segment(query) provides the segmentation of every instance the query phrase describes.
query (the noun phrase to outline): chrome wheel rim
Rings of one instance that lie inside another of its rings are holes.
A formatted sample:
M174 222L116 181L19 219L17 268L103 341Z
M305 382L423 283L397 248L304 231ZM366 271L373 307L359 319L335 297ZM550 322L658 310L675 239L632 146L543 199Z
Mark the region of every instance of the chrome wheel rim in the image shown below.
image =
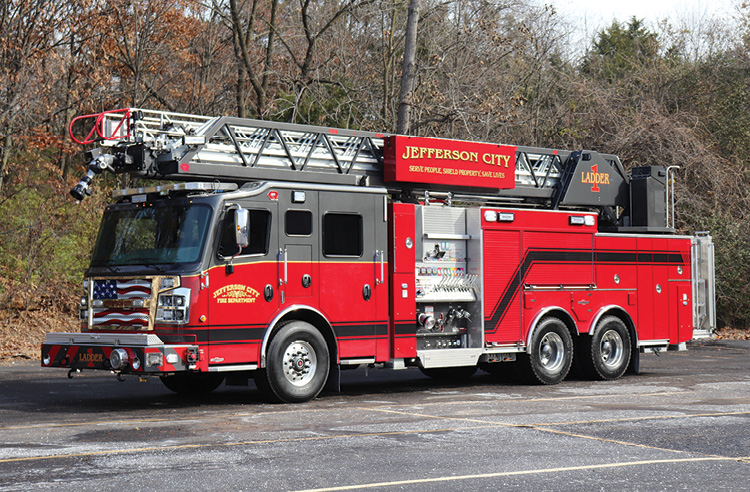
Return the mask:
M622 338L616 330L608 330L602 336L600 344L600 355L602 363L609 368L618 368L622 363L624 356L624 343Z
M564 355L565 349L562 337L558 334L554 332L549 332L543 336L539 344L539 362L546 370L552 373L559 371L563 365L565 356Z
M306 341L298 340L289 344L285 351L283 359L283 371L286 378L290 383L296 386L303 386L309 383L315 375L317 367L317 356L311 344Z

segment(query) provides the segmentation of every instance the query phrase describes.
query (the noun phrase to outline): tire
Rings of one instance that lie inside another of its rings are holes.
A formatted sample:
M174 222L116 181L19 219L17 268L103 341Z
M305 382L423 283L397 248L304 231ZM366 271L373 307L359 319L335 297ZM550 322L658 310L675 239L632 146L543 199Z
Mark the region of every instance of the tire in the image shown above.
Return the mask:
M573 358L573 341L567 326L557 317L547 317L540 322L533 334L526 354L520 354L516 363L518 374L523 381L532 384L539 384L552 385L560 383L567 375L570 370Z
M627 328L621 319L614 316L607 316L598 322L594 330L594 335L582 338L581 347L581 365L586 376L593 379L606 380L614 380L620 378L628 368L631 357L631 340Z
M211 373L192 373L188 374L177 374L169 376L159 376L165 387L174 392L180 394L191 395L205 395L210 393L219 387L224 380L224 375Z
M292 403L306 402L316 397L322 390L328 378L330 359L328 347L322 334L310 324L300 321L293 321L284 325L275 333L268 346L266 357L266 369L257 371L256 384L261 391L281 402Z
M428 368L430 369L420 368L420 369L423 374L433 379L443 381L463 381L468 379L474 375L479 367L475 366L463 366L461 367Z

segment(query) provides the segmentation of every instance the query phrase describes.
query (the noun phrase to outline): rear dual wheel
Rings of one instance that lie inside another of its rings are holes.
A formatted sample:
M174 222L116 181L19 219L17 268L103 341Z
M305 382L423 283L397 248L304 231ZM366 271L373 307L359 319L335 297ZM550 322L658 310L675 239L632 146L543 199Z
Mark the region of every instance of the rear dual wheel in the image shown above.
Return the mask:
M598 323L592 336L582 336L579 345L580 349L581 365L585 375L593 379L610 380L617 379L623 375L627 369L631 359L631 340L627 328L621 319L614 316L607 316Z
M523 381L529 383L551 385L558 384L568 375L573 359L573 340L567 327L558 317L545 317L537 326L532 335L527 353L519 355L516 365L519 375Z

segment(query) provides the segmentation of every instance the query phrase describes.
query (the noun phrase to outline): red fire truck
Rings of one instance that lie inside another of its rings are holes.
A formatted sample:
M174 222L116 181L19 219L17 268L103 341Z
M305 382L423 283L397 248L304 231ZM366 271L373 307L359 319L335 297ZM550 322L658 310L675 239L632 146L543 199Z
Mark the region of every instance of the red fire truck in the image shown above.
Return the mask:
M69 376L86 368L112 371L119 376L158 377L171 391L203 394L223 384L246 385L250 377L272 399L300 403L316 397L324 387L338 388L340 370L363 365L398 369L415 366L433 377L467 377L480 368L493 373L510 363L530 383L557 384L567 376L573 363L591 378L609 380L638 370L640 353L685 349L687 340L710 335L715 326L713 244L709 234L675 235L673 167L635 167L628 173L615 155L373 133L225 117L210 117L126 108L74 119L70 134L78 143L100 145L87 153L88 174L70 193L79 201L89 194L93 180L105 170L167 183L114 191L114 203L107 205L83 285L80 332L48 334L41 350L42 366L68 368Z

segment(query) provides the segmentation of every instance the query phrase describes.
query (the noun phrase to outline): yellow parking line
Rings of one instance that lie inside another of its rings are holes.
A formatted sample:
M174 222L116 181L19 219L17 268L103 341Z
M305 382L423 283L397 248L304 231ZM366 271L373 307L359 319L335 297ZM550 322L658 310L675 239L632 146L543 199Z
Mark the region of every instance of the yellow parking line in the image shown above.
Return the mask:
M39 428L47 429L48 428L62 428L69 427L92 426L104 425L111 424L115 425L119 424L171 422L180 421L182 422L200 420L196 418L151 418L149 419L141 419L119 420L92 422L92 421L68 423L43 423L23 425L0 427L0 431L7 430L17 430Z
M562 435L569 437L592 440L602 442L654 450L663 451L686 454L692 454L693 452L686 450L680 450L660 447L643 444L598 437L552 429L536 426L530 427L532 428L544 432ZM704 453L698 453L708 458L727 459L731 459L722 456Z
M17 430L39 428L56 428L75 427L95 425L108 425L127 424L173 422L177 421L181 422L198 421L208 418L230 418L253 417L268 415L278 415L286 413L313 413L334 410L341 410L340 406L333 407L267 411L251 413L246 412L240 413L210 415L198 417L174 418L151 418L124 420L109 420L66 423L42 423L0 427L0 431L9 430ZM606 399L621 397L641 397L666 396L685 393L690 395L691 391L675 391L673 392L663 392L632 394L610 394L540 398L504 399L503 402L520 403L554 401L577 400ZM392 408L400 408L417 406L422 407L441 405L456 405L486 403L496 403L496 400L463 400L459 401L428 402L417 404L384 404ZM358 408L364 409L381 410L376 407L363 406Z
M536 398L506 398L502 399L502 403L520 403L573 400L584 400L607 399L622 397L630 398L637 397L668 396L678 394L692 394L692 391L674 391L670 392L663 392L627 394L610 394L556 397ZM414 404L399 404L387 405L391 407L411 407L416 406L423 407L427 406L444 405L472 404L481 403L497 403L498 400L493 400L488 399L484 400L439 401Z
M451 432L463 430L469 430L489 428L498 428L495 423L475 426L467 426L448 428L366 433L357 433L336 435L292 438L247 441L223 443L187 444L181 445L146 447L127 449L105 450L77 453L32 456L13 458L0 459L0 463L6 463L32 461L107 455L157 451L168 451L190 449L213 448L244 446L294 442L319 441L351 438L376 437Z
M220 413L203 415L194 417L172 418L154 418L90 421L66 423L40 423L24 425L0 427L0 431L7 430L14 430L40 428L58 428L88 426L94 426L124 424L152 423L169 422L182 422L199 421L211 419L225 419L230 418L253 417L267 415L277 415L285 413L293 413L297 414L301 413L318 412L330 409L328 408L321 408L319 409L279 410L280 411L249 413L236 413L224 414Z
M430 418L440 420L452 420L479 423L494 424L499 426L514 427L540 427L591 424L596 423L629 422L651 420L709 417L713 417L743 415L750 415L750 411L725 412L690 414L682 414L636 417L628 417L605 419L596 419L576 421L548 422L543 422L520 424L514 424L474 418L444 416L413 412L377 408L359 407L363 410L368 410L377 412L398 414L408 416Z
M750 411L739 411L737 412L723 412L709 413L687 414L664 415L635 417L626 417L606 419L597 419L577 421L561 422L537 423L528 425L539 426L551 426L574 425L598 423L628 422L669 419L689 418L708 417L730 416L739 415L749 415Z
M689 451L671 449L630 442L585 435L585 434L574 433L548 428L552 426L567 425L571 423L542 423L514 424L489 420L485 420L461 417L452 417L438 416L420 413L402 412L402 411L382 409L371 409L379 412L390 413L423 418L431 418L439 420L450 420L474 423L484 423L493 424L499 427L536 429L541 432L545 432L563 435L570 437L593 440L621 445L636 447L655 450L679 453L689 453ZM750 414L750 410L741 412L730 412L661 416L648 417L648 419L664 419L709 417L733 415ZM610 419L605 422L621 421L632 421L643 420L644 418L635 417L635 418ZM596 420L574 422L577 424L596 423L601 422ZM700 453L704 456L715 458L725 458L720 456L703 453Z
M551 473L617 468L650 465L700 462L711 461L744 461L748 458L704 457L691 458L635 461L629 462L610 463L589 465L526 470L455 476L448 476L429 478L359 484L301 490L295 492L330 492L363 489L432 483L491 478Z

